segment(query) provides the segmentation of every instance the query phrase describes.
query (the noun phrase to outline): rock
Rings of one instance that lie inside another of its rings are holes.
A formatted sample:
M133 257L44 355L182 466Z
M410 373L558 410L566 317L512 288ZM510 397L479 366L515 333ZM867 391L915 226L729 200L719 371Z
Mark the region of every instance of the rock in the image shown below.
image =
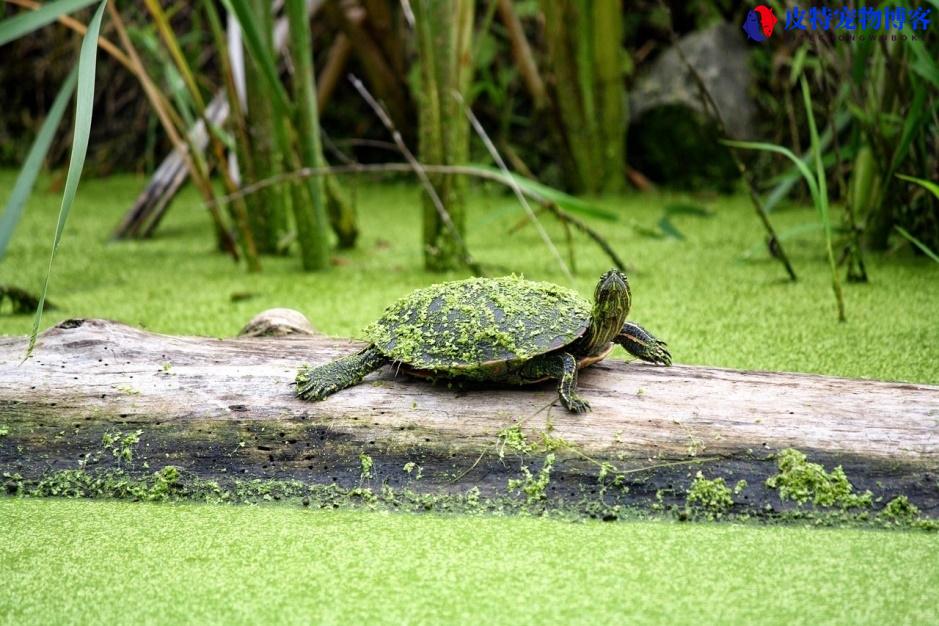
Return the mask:
M739 174L727 148L719 143L721 137L716 123L705 109L695 80L673 47L663 53L637 82L630 97L630 126L627 138L630 164L655 182L683 189L733 191ZM733 138L748 139L753 137L756 108L749 94L752 78L749 66L750 49L745 42L741 31L734 25L722 23L706 30L693 33L681 39L679 43L687 59L701 76L721 112L728 133Z
M756 107L749 92L753 79L749 63L751 50L738 26L727 23L720 23L710 28L692 33L680 39L679 44L687 59L701 77L721 112L729 135L736 139L753 139L755 134ZM699 113L705 113L696 83L675 49L670 48L655 60L647 72L640 78L630 94L630 122L634 123L650 110L669 105L681 105Z
M281 337L291 335L313 335L318 333L304 315L296 310L285 308L274 308L263 311L250 320L239 333L238 337Z

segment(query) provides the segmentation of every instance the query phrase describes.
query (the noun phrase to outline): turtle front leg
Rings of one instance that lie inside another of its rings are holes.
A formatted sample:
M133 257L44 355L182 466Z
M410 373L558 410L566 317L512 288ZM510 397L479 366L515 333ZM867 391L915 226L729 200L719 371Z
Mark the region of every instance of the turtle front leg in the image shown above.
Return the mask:
M565 408L574 413L584 413L590 410L590 406L588 402L580 397L576 390L578 369L576 358L569 353L559 353L546 355L534 358L525 366L524 375L534 380L542 379L548 377L559 380L558 393L560 399Z
M296 380L298 397L305 400L321 400L336 392L359 383L367 374L378 369L387 363L388 359L373 346L369 346L356 354L344 357L309 370L298 372Z
M656 338L639 325L631 322L626 322L621 332L614 338L614 342L622 346L632 355L642 360L660 365L669 366L672 362L671 356L666 343Z

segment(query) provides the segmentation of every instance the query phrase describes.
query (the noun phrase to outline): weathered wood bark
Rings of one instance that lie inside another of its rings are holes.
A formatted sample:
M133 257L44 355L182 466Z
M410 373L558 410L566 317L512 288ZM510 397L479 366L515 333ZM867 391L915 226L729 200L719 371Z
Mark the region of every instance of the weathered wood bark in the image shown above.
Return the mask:
M681 495L696 472L750 482L742 497L755 507L781 504L763 482L776 471L773 454L791 446L829 467L841 463L854 485L888 497L904 493L927 513L936 514L939 503L939 386L839 379L830 377L685 366L665 368L608 360L581 373L580 384L594 411L578 417L560 409L552 384L523 389L458 390L398 375L389 367L318 404L296 400L291 383L300 363L316 364L353 351L360 345L350 340L309 337L218 339L164 336L101 320L69 320L41 335L34 358L22 363L26 339L0 338L0 422L10 433L0 439L0 470L35 475L50 469L73 468L82 454L99 448L104 431L142 429L139 455L153 470L171 463L215 480L238 476L291 478L354 485L360 475L359 453L373 457L375 478L394 486L406 480L402 465L411 460L425 469L416 489L464 491L472 485L492 494L504 490L508 478L518 477L519 464L509 449L500 459L498 432L517 422L530 441L538 441L551 420L553 437L563 438L577 450L560 449L551 482L552 495L579 498L597 486L597 466L582 455L638 471L628 474L629 494L616 496L627 502L649 502L658 491Z

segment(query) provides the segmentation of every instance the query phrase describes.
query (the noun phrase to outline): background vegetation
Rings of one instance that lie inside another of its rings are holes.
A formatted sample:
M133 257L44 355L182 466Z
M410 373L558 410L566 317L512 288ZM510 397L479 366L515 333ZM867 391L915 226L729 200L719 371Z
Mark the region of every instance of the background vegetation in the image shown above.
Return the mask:
M618 192L629 186L647 191L653 183L699 191L748 189L764 226L768 253L782 260L791 278L798 275L785 253L786 240L816 226L810 221L782 233L773 227L774 211L786 200L814 200L798 169L779 152L749 153L717 143L726 133L721 113L708 106L712 93L697 88L708 59L695 58L687 94L629 122L631 95L679 37L712 32L722 24L739 28L749 8L722 2L671 3L648 0L625 8L617 2L533 2L398 3L387 0L287 3L281 16L265 1L196 2L192 3L112 2L102 26L102 50L90 136L90 172L128 170L151 174L170 146L185 151L183 175L194 182L216 225L218 244L257 271L261 255L299 251L304 269L326 269L329 245L354 246L356 233L354 181L291 175L299 169L334 164L408 162L402 147L426 166L494 162L491 151L473 135L463 109L469 104L504 161L517 173L574 193ZM916 255L939 247L939 203L933 193L899 174L930 182L938 176L937 44L907 20L897 40L845 40L836 29L806 37L782 29L793 3L772 2L781 22L769 44L745 49L752 72L751 94L759 112L749 139L788 148L813 169L830 209L817 225L831 232L831 256L847 280L866 280L865 251L909 244ZM0 162L16 165L26 156L26 136L37 131L55 92L67 76L84 24L97 2L47 2L42 8L60 20L6 45L23 63L5 64L0 77L8 95L0 123ZM417 176L423 187L423 256L428 270L481 269L464 240L463 193L467 177L433 171ZM128 215L116 232L121 237L152 237L174 194L158 186L153 197L138 199L136 222ZM64 163L70 136L62 132L45 157L53 165ZM11 0L2 6L9 17L41 6L35 1ZM208 142L187 140L190 125L208 119ZM254 191L251 183L287 174L287 179ZM228 116L213 114L216 99L228 100ZM358 89L344 77L350 73L364 78ZM240 186L251 193L225 200ZM807 118L818 119L814 141ZM11 232L16 220L6 219L3 229ZM557 201L539 196L540 204L557 205ZM376 110L362 89L376 96Z

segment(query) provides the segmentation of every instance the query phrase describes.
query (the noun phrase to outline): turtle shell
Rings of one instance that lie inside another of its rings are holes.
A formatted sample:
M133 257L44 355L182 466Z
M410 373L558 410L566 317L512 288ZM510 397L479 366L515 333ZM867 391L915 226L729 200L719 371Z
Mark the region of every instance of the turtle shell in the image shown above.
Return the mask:
M388 357L413 369L459 373L512 362L519 362L566 346L583 336L589 326L592 306L575 291L549 283L530 281L514 277L476 278L439 284L415 291L387 308L382 317L365 330L367 338Z

